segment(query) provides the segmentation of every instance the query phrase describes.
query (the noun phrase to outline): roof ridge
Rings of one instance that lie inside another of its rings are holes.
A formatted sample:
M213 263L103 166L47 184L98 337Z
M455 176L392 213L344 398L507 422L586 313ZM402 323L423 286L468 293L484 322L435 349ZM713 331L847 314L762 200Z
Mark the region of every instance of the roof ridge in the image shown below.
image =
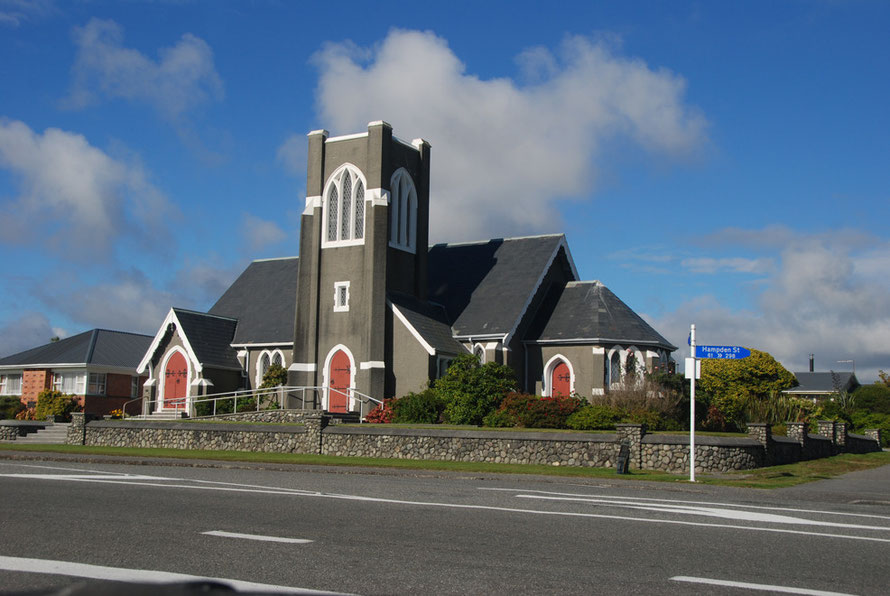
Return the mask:
M238 319L236 318L213 314L187 309L176 307L171 307L174 312L180 312L222 319L233 321L237 323Z
M299 254L294 256L280 257L276 257L257 259L252 260L251 263L286 260L299 259Z
M505 242L509 241L534 239L543 238L553 238L564 237L565 233L553 233L549 234L544 234L523 236L503 237L490 238L476 241L471 241L448 243L437 243L429 246L429 248L440 246L464 246L480 244L486 244L495 241L501 241Z

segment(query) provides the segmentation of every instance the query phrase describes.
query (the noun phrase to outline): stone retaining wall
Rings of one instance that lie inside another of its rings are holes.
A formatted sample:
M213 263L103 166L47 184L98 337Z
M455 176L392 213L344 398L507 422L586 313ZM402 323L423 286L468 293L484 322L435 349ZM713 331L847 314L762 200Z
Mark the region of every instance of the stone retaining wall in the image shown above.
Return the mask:
M417 429L388 428L384 425L364 427L329 427L323 431L322 453L329 455L474 462L579 466L584 467L610 467L614 464L620 447L614 434L595 435L583 433L551 433L433 429Z
M316 416L321 414L322 410L263 410L259 411L242 412L229 414L224 414L206 418L209 420L230 420L248 422L292 424L302 424L307 416Z
M688 435L647 435L645 425L619 424L615 434L529 432L449 429L411 429L386 425L328 426L329 417L313 410L290 413L303 424L250 424L172 421L165 422L118 420L85 422L82 414L75 414L68 435L68 443L103 446L255 451L291 453L313 453L339 456L595 467L613 467L622 445L628 445L630 468L687 473L689 464ZM826 456L849 449L878 451L880 436L868 437L847 434L845 430L820 426L820 430L832 431L829 436L804 433L805 427L788 424L792 437L773 437L767 425L749 425L749 437L726 437L696 436L696 472L706 473L748 469Z

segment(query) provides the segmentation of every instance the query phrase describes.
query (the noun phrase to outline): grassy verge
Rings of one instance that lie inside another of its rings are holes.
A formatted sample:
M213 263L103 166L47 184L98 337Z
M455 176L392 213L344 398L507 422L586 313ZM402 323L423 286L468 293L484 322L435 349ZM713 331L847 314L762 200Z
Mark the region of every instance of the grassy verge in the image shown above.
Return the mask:
M123 456L149 458L192 459L232 462L250 462L284 464L367 467L414 470L447 471L486 474L502 473L509 474L526 474L582 478L604 478L686 483L688 476L647 470L632 470L630 474L618 476L613 468L588 468L559 466L457 462L333 456L305 454L269 453L141 448L121 448L66 445L21 445L7 444L0 446L0 450L19 452L42 452L89 455ZM697 481L702 484L768 489L781 488L838 476L850 472L868 469L890 464L890 451L866 454L846 454L834 457L780 466L720 474L698 474Z

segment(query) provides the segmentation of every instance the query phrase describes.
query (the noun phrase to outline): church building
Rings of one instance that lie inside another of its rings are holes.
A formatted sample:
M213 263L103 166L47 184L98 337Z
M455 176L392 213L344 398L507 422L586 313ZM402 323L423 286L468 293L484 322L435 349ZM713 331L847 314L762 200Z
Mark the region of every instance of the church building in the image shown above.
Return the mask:
M523 390L540 395L577 394L588 398L623 386L628 374L666 368L674 347L599 281L580 281L565 237L560 234L429 246L430 145L422 139L406 142L394 136L390 124L372 121L366 132L332 138L324 130L308 133L307 197L301 220L299 257L254 261L206 314L172 307L140 364L140 374L147 374L145 397L155 411L187 409L196 397L257 387L272 362L288 368L288 386L313 388L313 406L332 412L368 412L374 401L421 390L447 370L449 362L462 353L474 353L483 362L498 362L512 367Z

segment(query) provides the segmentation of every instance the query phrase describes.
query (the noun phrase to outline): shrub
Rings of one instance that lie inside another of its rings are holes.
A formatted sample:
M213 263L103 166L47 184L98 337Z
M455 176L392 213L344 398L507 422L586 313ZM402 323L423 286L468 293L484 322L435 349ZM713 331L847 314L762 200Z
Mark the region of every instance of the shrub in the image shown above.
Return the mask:
M874 413L890 414L890 387L882 383L859 386L853 393L855 410L862 410Z
M541 397L515 392L505 396L496 413L491 413L485 418L491 426L516 426L528 428L564 428L568 417L580 408L582 403L581 399L576 396Z
M261 389L272 388L287 385L287 369L276 363L271 364L262 377L262 381L258 388Z
M473 354L464 354L455 359L444 376L437 380L434 387L444 402L444 419L451 424L481 424L485 416L499 407L506 394L516 390L516 382L513 370L509 367L491 362L480 366L478 359Z
M427 389L419 393L410 393L392 402L393 422L400 423L433 424L441 422L445 406L444 402L434 389Z
M26 406L23 404L18 396L0 396L0 419L14 419L18 413L26 409Z
M616 424L622 419L622 412L616 408L610 406L599 404L592 404L583 406L567 418L566 427L576 430L585 430L614 429Z
M79 410L79 405L77 401L73 396L64 394L59 391L47 389L43 391L38 395L38 399L34 414L36 420L44 420L50 416L57 416L62 417L65 421L70 421L72 412Z
M735 426L730 426L723 412L715 405L710 405L707 414L701 425L702 430L717 432L725 432L730 429L735 430Z
M391 399L384 399L384 402L376 407L367 414L365 421L371 423L393 423L393 410L392 405L395 400Z
M890 446L890 414L860 412L854 412L852 417L853 431L857 433L862 433L867 429L881 429L881 442L884 447Z

